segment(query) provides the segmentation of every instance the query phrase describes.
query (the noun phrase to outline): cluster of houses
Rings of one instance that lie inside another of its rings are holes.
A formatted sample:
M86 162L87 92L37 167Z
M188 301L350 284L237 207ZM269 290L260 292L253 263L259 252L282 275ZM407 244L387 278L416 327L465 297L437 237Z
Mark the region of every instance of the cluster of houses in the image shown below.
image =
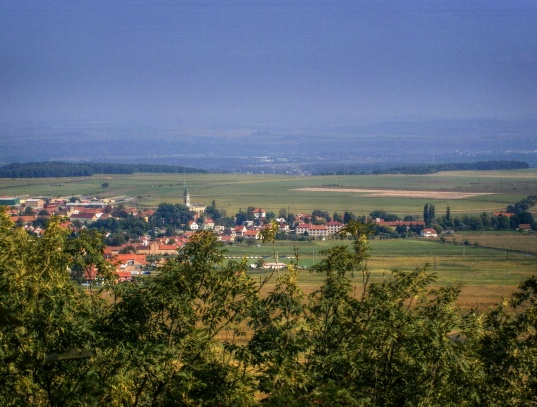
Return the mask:
M105 251L105 255L115 266L119 281L126 281L141 273L148 264L145 256L156 256L173 255L188 242L191 235L200 230L212 230L220 241L227 243L248 239L257 240L262 238L262 230L267 226L265 221L267 214L262 208L255 208L252 212L255 220L245 222L232 228L216 225L212 219L202 215L206 207L201 204L191 204L189 190L185 187L183 196L184 204L195 214L194 219L189 222L185 231L181 235L156 238L144 235L135 243L128 243L121 246L108 246ZM111 206L117 203L111 200L84 199L73 202L66 199L53 199L6 197L0 197L0 206L6 206L11 213L13 220L37 235L41 235L44 231L41 227L32 225L37 218L57 215L65 218L64 227L75 230L86 227L99 220L103 220L113 217ZM344 226L341 222L333 221L318 224L311 214L296 214L296 224L290 226L283 217L275 219L281 232L307 236L322 239L337 234ZM393 227L404 226L408 228L412 226L422 226L421 237L437 237L435 229L426 229L423 221L396 221L392 222L376 219L375 224ZM148 222L155 211L150 209L140 210L123 204L123 211L130 215L140 218ZM89 271L86 277L88 283L96 278L95 272Z
M71 202L65 199L56 199L46 200L39 198L34 198L24 199L9 197L0 197L0 206L5 206L13 221L19 224L37 235L41 235L44 230L40 227L34 227L33 224L36 219L41 218L47 218L51 216L59 216L66 219L63 226L73 229L88 226L97 221L111 218L113 216L110 212L111 202L86 199L75 202ZM129 214L143 219L147 222L155 211L148 209L141 211L133 207L125 207L123 210Z

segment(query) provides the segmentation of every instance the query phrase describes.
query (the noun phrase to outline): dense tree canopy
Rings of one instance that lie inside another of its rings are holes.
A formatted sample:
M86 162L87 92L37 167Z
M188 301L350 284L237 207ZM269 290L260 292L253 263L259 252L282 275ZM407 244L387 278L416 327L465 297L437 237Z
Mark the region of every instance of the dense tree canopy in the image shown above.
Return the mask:
M375 174L385 174L389 173L394 174L431 174L443 171L478 171L501 170L510 170L525 169L529 168L529 164L521 161L495 160L485 161L463 163L452 163L432 164L410 165L406 165L386 170L376 170L372 172Z
M324 276L324 282L310 295L299 288L298 258L288 271L259 282L247 275L246 261L226 261L213 232L197 232L175 258L170 258L153 278L117 285L102 255L102 241L96 232L84 232L74 239L53 219L43 237L37 238L16 227L5 214L0 214L0 405L5 406L253 406L257 405L290 406L428 406L441 405L534 406L537 402L537 277L526 280L510 299L487 313L462 313L455 304L460 287L435 287L435 276L422 267L410 272L395 271L381 282L371 283L367 267L369 226L350 221L340 233L352 239L352 244L333 247L311 271ZM105 284L85 291L71 279L72 271L97 272ZM361 276L362 285L353 288L349 276ZM276 234L265 232L264 241L269 244ZM275 279L271 289L265 289L269 279Z
M31 162L29 163L13 163L0 167L0 177L5 178L33 178L90 176L94 174L122 174L145 173L205 173L209 171L194 168L178 166L140 164L95 163L88 162L84 163L48 162ZM102 188L108 187L108 183L103 183Z
M184 227L189 221L193 219L194 213L185 206L184 205L176 204L161 203L153 215L152 219L156 226L172 226L178 228Z

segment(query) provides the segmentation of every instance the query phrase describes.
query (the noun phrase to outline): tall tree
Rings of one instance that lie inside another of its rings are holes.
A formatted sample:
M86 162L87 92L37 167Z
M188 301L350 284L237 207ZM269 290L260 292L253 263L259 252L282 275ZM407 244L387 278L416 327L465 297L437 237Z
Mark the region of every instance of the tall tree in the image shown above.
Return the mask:
M434 204L426 204L424 205L423 214L423 218L425 223L428 227L432 226L433 222L435 218L435 209Z

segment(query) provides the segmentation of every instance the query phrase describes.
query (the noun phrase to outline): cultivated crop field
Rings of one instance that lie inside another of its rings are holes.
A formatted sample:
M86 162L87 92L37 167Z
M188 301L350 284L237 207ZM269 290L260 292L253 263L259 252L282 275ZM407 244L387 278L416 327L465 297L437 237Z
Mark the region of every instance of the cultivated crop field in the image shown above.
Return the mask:
M315 209L325 210L329 213L351 211L358 215L367 215L374 210L381 209L400 215L421 215L424 203L435 204L438 216L445 207L450 206L452 213L475 213L502 210L508 205L537 192L537 169L516 171L481 171L447 172L429 175L356 175L303 177L274 175L244 174L143 174L96 176L91 177L51 179L0 179L0 195L62 196L85 195L101 197L128 196L138 197L138 205L152 207L162 202L182 203L183 185L188 185L192 201L208 205L214 200L219 209L225 209L229 215L250 206L259 207L277 214L282 207L293 213L308 213ZM109 184L108 188L101 187L105 183ZM375 194L369 190L381 191Z

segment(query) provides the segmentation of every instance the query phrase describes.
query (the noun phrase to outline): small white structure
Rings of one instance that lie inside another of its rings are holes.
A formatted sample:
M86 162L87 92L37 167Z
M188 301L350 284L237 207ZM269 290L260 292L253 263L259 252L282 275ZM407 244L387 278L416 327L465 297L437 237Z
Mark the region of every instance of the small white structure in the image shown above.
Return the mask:
M437 237L437 233L435 229L429 228L425 228L427 229L423 229L420 233L420 236L425 237Z
M264 263L262 267L264 269L275 269L280 270L278 269L283 269L287 268L287 265L285 263L279 262L272 262L268 263Z

